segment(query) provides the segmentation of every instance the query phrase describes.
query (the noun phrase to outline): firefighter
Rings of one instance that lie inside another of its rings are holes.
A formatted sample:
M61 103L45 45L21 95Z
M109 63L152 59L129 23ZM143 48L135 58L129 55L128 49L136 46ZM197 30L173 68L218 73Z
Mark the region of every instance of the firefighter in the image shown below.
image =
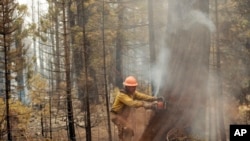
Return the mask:
M134 132L132 128L130 127L128 122L127 119L130 113L131 108L136 108L143 107L146 109L153 109L158 100L162 99L160 98L155 97L136 91L136 88L138 84L136 79L132 76L128 76L123 83L124 87L124 90L121 90L119 94L117 94L114 100L113 104L111 108L111 112L110 117L111 115L111 120L118 128L118 135L120 140L123 141L131 141L133 136L134 136Z

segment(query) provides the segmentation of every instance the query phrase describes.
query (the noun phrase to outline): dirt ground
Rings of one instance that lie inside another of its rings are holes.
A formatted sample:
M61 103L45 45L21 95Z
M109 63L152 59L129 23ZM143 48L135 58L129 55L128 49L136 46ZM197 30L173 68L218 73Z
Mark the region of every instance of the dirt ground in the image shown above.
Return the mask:
M129 117L129 122L134 130L135 136L134 136L132 141L138 141L140 138L144 130L147 125L149 120L153 113L154 112L150 110L146 110L143 108L138 108L136 109L132 109L131 113ZM108 141L107 124L105 123L101 125L92 129L92 141ZM112 141L119 141L118 135L118 131L116 126L111 122L112 134Z
M146 110L143 108L138 108L136 109L132 109L130 115L128 119L130 124L134 131L135 135L132 141L138 141L142 134L149 121L149 120L153 113L154 112L150 110ZM100 122L91 128L92 141L109 141L108 130L108 125L106 112L102 111L102 116L100 119ZM29 134L26 139L31 140L44 141L44 136L49 141L50 135L49 129L42 135L41 131L40 118L37 118L32 121L30 126L29 129ZM53 119L53 123L52 140L55 141L68 141L68 137L67 128L66 124L64 120L60 120L55 121L59 124L54 124L55 122ZM80 127L80 126L75 125L75 130L76 140L79 141L85 141L86 139L86 135L84 126ZM111 126L112 141L119 141L117 128L110 120ZM99 119L100 118L93 118L95 119ZM97 112L100 113L100 111Z
M147 125L149 120L153 113L151 110L146 110L143 108L140 108L136 109L132 109L132 111L129 117L129 121L131 125L131 126L134 130L135 136L134 136L132 141L138 141L142 134L144 130ZM104 123L101 123L97 126L93 128L92 128L91 132L92 134L92 141L109 141L108 133L108 129L107 122L102 122ZM118 135L118 131L116 126L111 122L111 127L112 141L119 141ZM85 133L83 133L80 140L82 140L84 137L85 139ZM81 132L85 132L85 131L81 129Z

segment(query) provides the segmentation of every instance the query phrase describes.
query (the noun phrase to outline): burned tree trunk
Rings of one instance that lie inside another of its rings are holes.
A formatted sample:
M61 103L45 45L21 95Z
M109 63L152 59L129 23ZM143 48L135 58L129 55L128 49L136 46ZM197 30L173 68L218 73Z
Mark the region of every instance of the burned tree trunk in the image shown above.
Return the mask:
M66 11L67 1L63 1L62 3L63 11L63 33L64 33L63 37L64 41L63 39L65 58L65 66L66 84L67 102L67 111L68 123L69 137L71 141L76 141L75 130L74 120L73 113L72 97L71 86L71 78L70 71L71 73L70 60L70 46L68 44L68 35L67 26L66 15Z
M169 10L165 49L167 49L170 54L169 60L164 61L167 63L164 66L165 73L161 78L164 83L159 90L159 95L164 96L169 103L167 111L157 112L155 113L144 132L140 140L143 141L154 141L165 140L167 133L173 129L180 129L189 134L202 134L205 127L205 115L206 93L206 86L208 78L209 52L210 42L209 25L209 21L207 17L208 11L208 1L181 0L183 1L169 0ZM203 21L199 21L199 19L203 19Z
M21 52L17 50L15 52L13 48L13 44L15 40L15 34L17 31L18 26L16 23L16 19L18 19L17 15L15 13L17 5L14 0L9 0L7 1L1 1L0 4L0 14L1 12L0 20L1 18L0 27L0 51L1 49L0 55L1 53L0 60L1 60L0 67L1 72L0 77L1 81L3 82L0 87L0 92L1 90L0 96L4 97L5 99L5 108L4 112L5 117L3 117L2 123L6 123L6 125L1 125L2 127L6 127L2 130L6 130L7 134L7 136L6 140L10 140L11 141L13 139L12 134L12 128L11 123L14 122L10 119L12 119L10 107L10 102L11 94L13 93L11 88L12 84L11 81L12 77L11 73L12 74L14 71L12 63L16 60L12 58L17 58L17 56L13 56L14 52L17 54ZM5 133L1 133L2 136Z
M122 30L123 32L123 24L124 12L122 6L123 8L122 1L123 0L118 0L119 4L120 10L118 14L118 26L116 38L117 38L116 41L116 67L115 82L116 86L120 87L118 88L123 88L122 81L123 83L123 78L122 74L123 75L122 69L123 63L121 55L122 56L123 45L124 47L123 42L124 42L123 35Z

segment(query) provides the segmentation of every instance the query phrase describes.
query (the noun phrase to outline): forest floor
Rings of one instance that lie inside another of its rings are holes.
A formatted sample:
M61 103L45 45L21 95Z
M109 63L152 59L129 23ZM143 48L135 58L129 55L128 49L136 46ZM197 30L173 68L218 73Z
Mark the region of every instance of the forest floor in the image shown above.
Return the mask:
M45 124L48 126L42 134L41 125L41 119L38 115L38 118L34 119L33 120L29 128L29 132L30 134L28 138L32 140L34 139L37 141L44 141L44 137L46 137L48 141L51 136L52 136L52 140L55 141L68 141L68 134L66 126L65 118L57 118L57 120L52 120L52 132L49 132L48 125L48 120ZM138 108L136 109L132 109L131 113L129 117L129 122L134 131L135 134L133 138L133 141L137 141L139 140L153 113L151 110L146 110L143 108ZM109 141L108 126L107 118L105 117L101 117L102 120L95 121L93 122L97 122L92 125L91 131L92 141ZM75 133L77 141L82 141L86 140L86 136L85 129L81 120L80 124L75 124ZM119 141L117 128L111 121L111 127L112 141ZM94 116L95 120L99 118ZM102 116L104 116L104 113L102 113ZM45 125L44 125L45 129L46 127Z

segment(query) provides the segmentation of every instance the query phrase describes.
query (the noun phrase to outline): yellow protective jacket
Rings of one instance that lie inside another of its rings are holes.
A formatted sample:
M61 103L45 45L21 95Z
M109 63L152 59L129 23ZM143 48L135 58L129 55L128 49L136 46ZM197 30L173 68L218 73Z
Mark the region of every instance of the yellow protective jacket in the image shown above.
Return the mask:
M116 113L120 113L123 109L125 106L134 107L136 108L141 107L143 106L143 102L141 101L150 101L148 102L156 100L156 98L152 96L144 94L145 93L141 93L137 91L134 91L136 92L132 95L126 94L125 92L121 91L120 92L120 93L116 95L114 102L111 108L111 112L112 111Z

